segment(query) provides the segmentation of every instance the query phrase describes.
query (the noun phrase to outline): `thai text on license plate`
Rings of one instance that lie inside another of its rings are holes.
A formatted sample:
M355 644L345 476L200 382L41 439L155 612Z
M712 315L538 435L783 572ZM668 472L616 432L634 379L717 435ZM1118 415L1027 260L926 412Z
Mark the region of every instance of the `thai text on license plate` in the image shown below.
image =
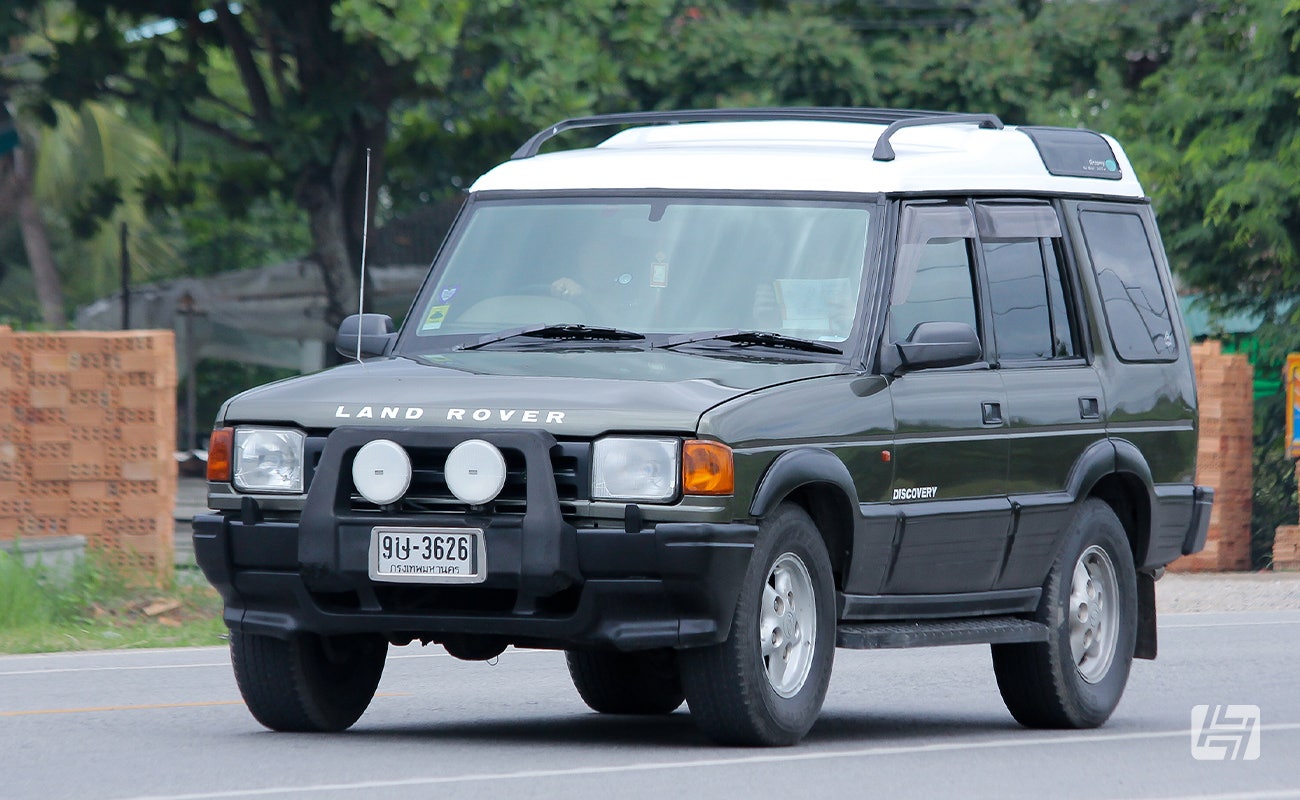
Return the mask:
M486 579L484 538L482 529L377 527L372 529L369 553L369 575L375 581L421 583L477 583Z

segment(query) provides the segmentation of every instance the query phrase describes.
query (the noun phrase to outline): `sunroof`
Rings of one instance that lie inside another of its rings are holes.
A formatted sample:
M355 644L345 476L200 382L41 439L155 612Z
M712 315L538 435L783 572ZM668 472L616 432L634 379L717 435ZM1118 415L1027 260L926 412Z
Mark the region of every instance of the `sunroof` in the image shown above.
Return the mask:
M1057 176L1120 180L1123 176L1114 153L1106 139L1095 131L1067 128L1023 126L1017 129L1029 136L1036 147L1048 171Z

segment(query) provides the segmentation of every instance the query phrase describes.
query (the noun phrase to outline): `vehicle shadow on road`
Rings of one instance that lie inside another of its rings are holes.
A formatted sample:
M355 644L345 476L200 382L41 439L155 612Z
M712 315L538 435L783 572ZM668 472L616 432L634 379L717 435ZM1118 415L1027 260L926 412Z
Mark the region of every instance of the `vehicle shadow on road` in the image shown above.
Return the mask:
M669 715L646 717L585 713L524 719L500 719L479 721L367 727L363 721L346 735L369 740L475 742L522 746L568 744L590 747L622 748L629 745L677 750L685 746L711 746L711 742L695 726L685 709ZM805 740L805 744L900 744L912 741L932 742L938 737L980 736L992 733L1004 734L1024 730L1012 720L969 715L955 716L839 712L824 712Z
M363 737L369 740L414 740L529 745L562 743L589 746L623 747L628 745L676 747L693 742L702 744L707 741L694 726L688 713L680 711L671 715L644 717L580 713L571 715L442 723L431 721L426 724L367 727L364 719L348 732L349 737Z
M839 711L824 711L804 741L811 743L856 744L879 743L901 744L917 740L932 742L937 738L949 739L995 733L1001 734L1018 732L1025 730L1008 717L967 714L952 715L907 713L882 713Z

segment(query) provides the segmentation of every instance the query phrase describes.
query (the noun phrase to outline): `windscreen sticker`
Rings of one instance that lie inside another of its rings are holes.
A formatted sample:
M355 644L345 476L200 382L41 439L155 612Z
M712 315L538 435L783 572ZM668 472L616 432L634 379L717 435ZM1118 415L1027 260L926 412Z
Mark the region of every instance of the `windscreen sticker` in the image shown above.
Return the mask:
M653 288L666 288L668 279L668 270L669 266L664 253L657 253L655 262L650 265L650 276L649 285Z
M439 329L445 320L450 307L449 303L430 307L424 319L420 328L421 332L435 330Z
M459 287L457 286L451 286L441 290L439 294L439 299L441 303L449 303L458 291Z

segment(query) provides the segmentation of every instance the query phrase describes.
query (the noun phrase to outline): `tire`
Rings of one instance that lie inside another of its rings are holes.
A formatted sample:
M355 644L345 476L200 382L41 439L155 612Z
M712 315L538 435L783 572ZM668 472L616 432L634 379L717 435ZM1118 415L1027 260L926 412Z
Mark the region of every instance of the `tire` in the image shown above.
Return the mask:
M718 645L679 651L678 659L687 700L696 725L709 737L722 744L756 746L786 746L798 743L813 726L823 704L830 677L836 637L833 575L825 544L815 524L802 508L786 502L762 522L751 562L744 578L728 638Z
M1118 704L1126 685L1135 648L1137 621L1137 596L1134 560L1123 527L1111 508L1099 499L1084 500L1067 533L1063 549L1047 578L1036 618L1050 629L1048 641L1041 643L992 645L992 659L999 690L1009 711L1018 722L1029 728L1095 728L1106 722Z
M327 638L310 634L299 634L286 639L236 632L231 632L231 653L236 679L242 696L251 713L263 726L278 731L309 732L337 732L349 728L369 706L381 677L387 652L387 641L381 637L365 635Z
M566 661L575 687L585 703L592 709L603 714L651 715L669 714L678 708L685 698L678 672L675 653L671 650L657 650L631 653L579 650L567 650Z

